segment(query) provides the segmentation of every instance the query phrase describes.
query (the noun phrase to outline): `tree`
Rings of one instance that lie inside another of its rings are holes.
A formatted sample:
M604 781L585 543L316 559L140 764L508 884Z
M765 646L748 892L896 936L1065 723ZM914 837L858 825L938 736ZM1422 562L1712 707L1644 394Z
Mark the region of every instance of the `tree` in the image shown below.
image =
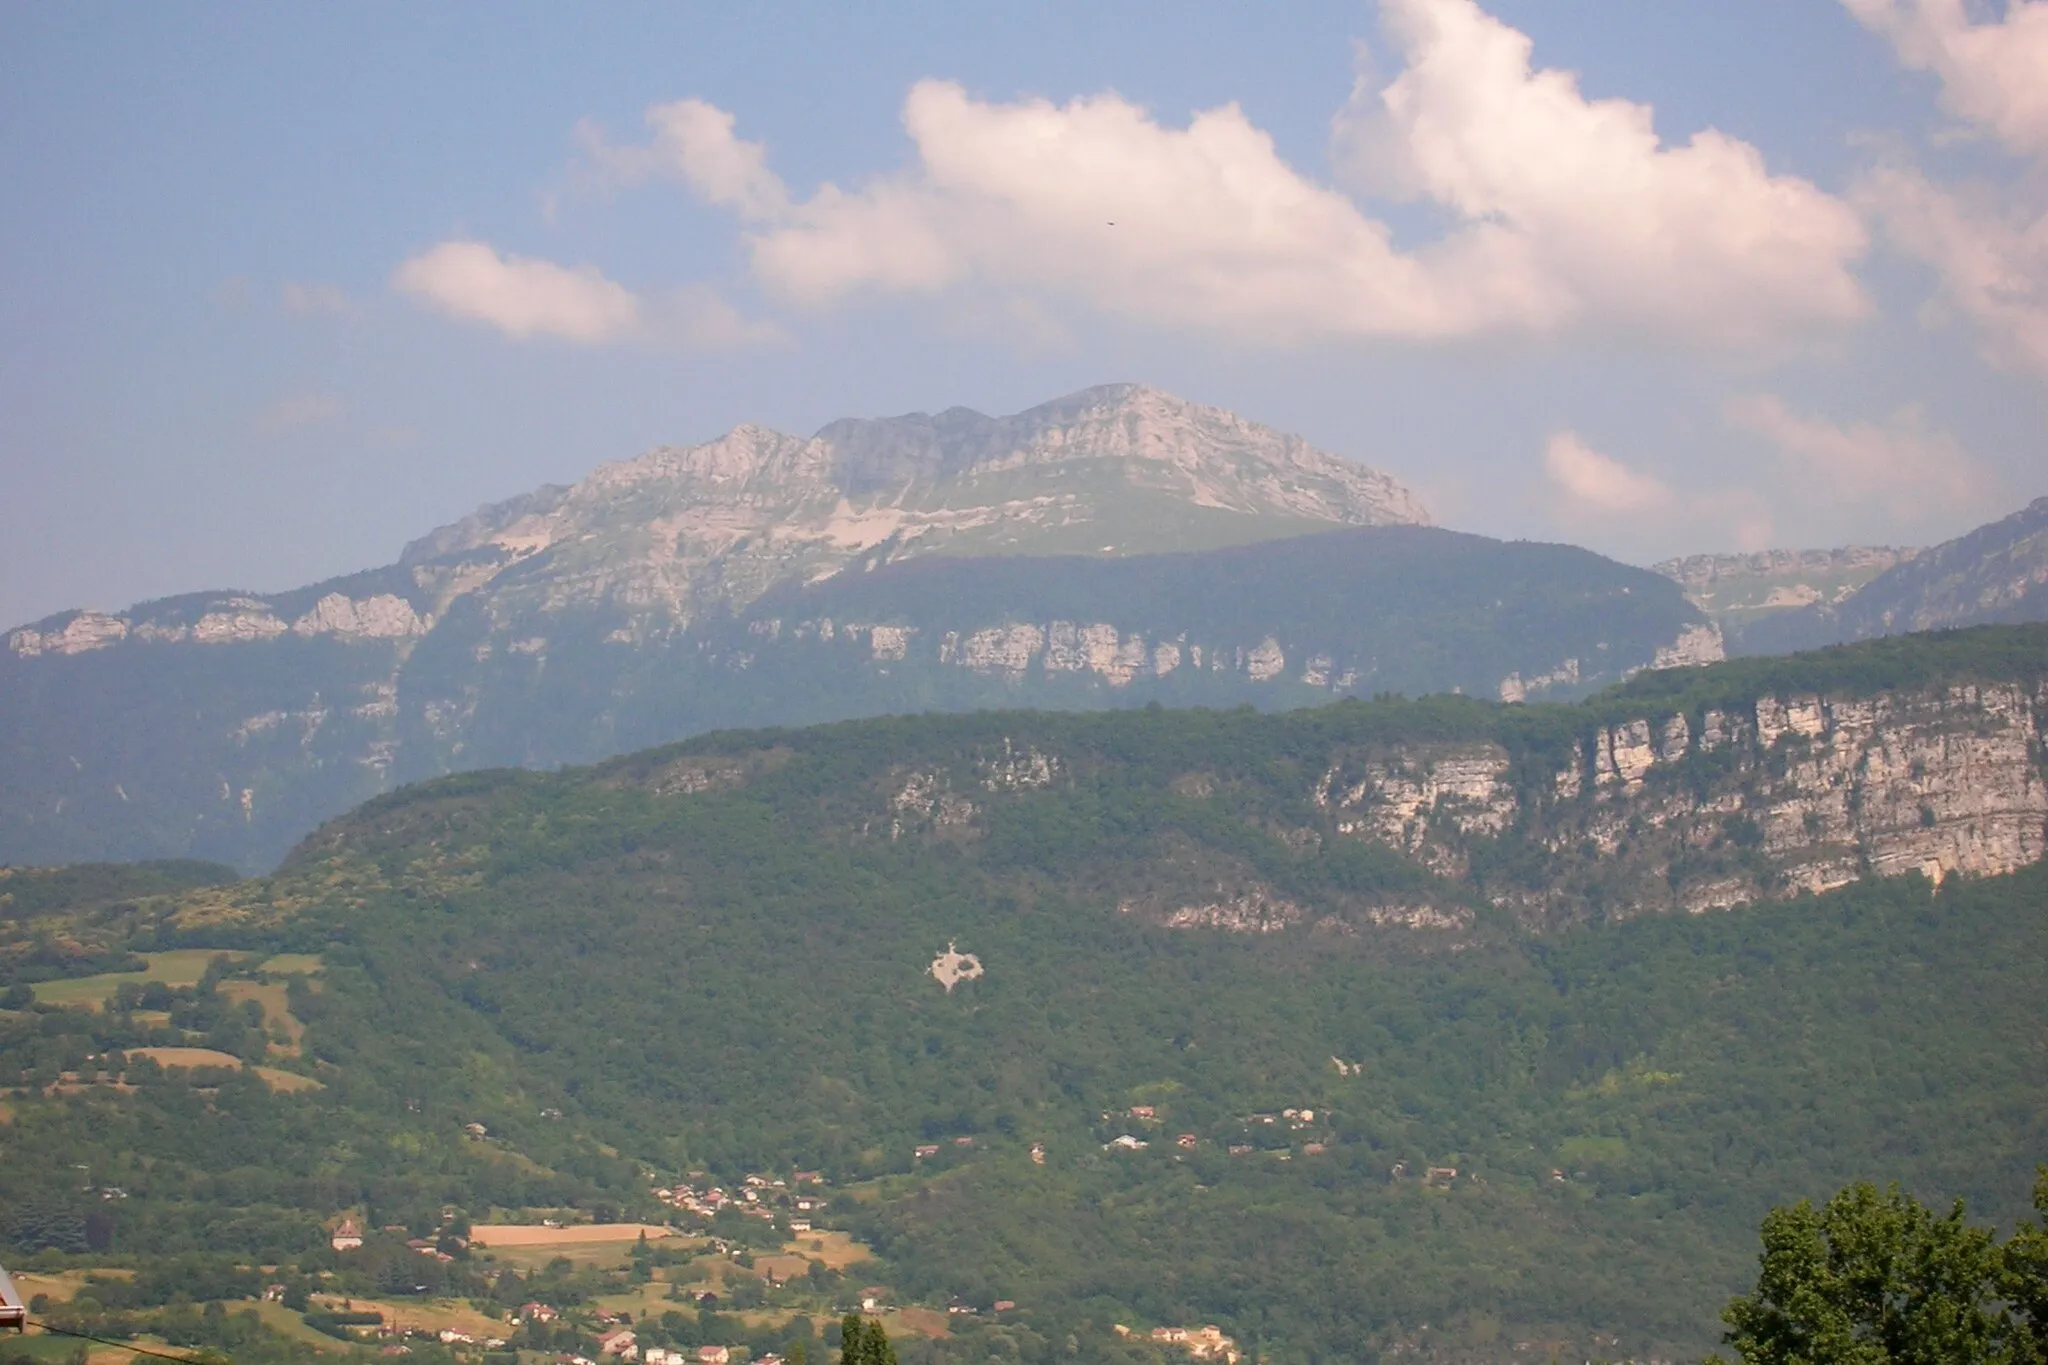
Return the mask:
M2016 1325L1997 1303L2007 1262L1990 1231L1968 1225L1962 1201L1940 1217L1894 1187L1883 1194L1864 1181L1845 1189L1817 1211L1806 1201L1773 1210L1762 1223L1761 1274L1754 1294L1733 1299L1722 1315L1729 1329L1724 1339L1747 1365L1946 1365L2014 1360Z
M880 1322L870 1322L857 1313L845 1315L842 1321L841 1365L898 1365L897 1354Z
M2005 1246L2001 1294L2019 1320L2015 1327L2015 1359L2037 1365L2048 1362L2048 1165L2038 1169L2032 1204L2044 1221L2022 1226Z

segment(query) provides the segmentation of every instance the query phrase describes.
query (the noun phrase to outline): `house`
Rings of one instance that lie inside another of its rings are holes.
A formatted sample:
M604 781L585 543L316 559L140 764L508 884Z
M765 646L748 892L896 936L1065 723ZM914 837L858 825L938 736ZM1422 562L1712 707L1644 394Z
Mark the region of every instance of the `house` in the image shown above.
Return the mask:
M1130 1151L1142 1149L1149 1145L1146 1141L1129 1134L1123 1134L1104 1145L1106 1149L1112 1149Z
M1185 1344L1188 1351L1195 1359L1222 1360L1228 1363L1235 1363L1240 1357L1233 1339L1221 1333L1220 1329L1213 1325L1207 1325L1189 1334Z
M979 1310L974 1306L963 1299L957 1297L948 1302L947 1312L952 1315L977 1315Z
M724 1345L707 1345L697 1348L696 1358L701 1365L727 1365L730 1360L730 1348Z
M1030 1148L1030 1158L1035 1164L1044 1165L1046 1158L1046 1152L1043 1142L1033 1142Z
M345 1217L330 1237L330 1244L335 1251L347 1251L361 1248L364 1240L361 1230L352 1218Z
M922 1144L914 1147L914 1159L920 1159L936 1156L940 1149L937 1144Z
M1458 1176L1458 1169L1453 1167L1432 1167L1427 1168L1425 1183L1433 1188L1448 1188Z
M477 1122L464 1123L464 1132L473 1139L480 1140L488 1136L488 1130L485 1125Z
M620 1328L604 1334L598 1338L600 1357L614 1358L623 1361L636 1361L639 1355L636 1334L629 1329Z
M452 1328L443 1328L437 1334L440 1342L444 1344L474 1344L474 1336Z
M789 1223L790 1230L793 1234L808 1233L813 1230L812 1222L807 1219L791 1219Z
M1016 1306L1015 1302L1007 1299L999 1299L994 1302L991 1311L999 1313L1014 1310Z
M1176 1146L1184 1150L1196 1148L1198 1142L1197 1134L1190 1133L1182 1133L1176 1137Z
M554 1322L559 1316L558 1310L551 1306L536 1301L523 1304L519 1310L520 1317L526 1321L544 1324Z
M797 1184L814 1183L822 1183L822 1173L818 1171L797 1171L792 1174L792 1181Z
M957 1136L953 1140L954 1146L965 1148L975 1146L975 1138L971 1136Z
M286 1290L286 1285L273 1283L265 1286L262 1293L262 1302L277 1302L281 1301Z
M1137 1105L1130 1107L1127 1111L1127 1116L1133 1119L1150 1120L1157 1118L1155 1106L1146 1105Z
M1151 1330L1150 1339L1155 1342L1166 1344L1174 1344L1184 1342L1189 1338L1186 1328L1161 1326Z
M861 1291L860 1302L863 1313L879 1313L886 1302L887 1292L883 1287L869 1287Z

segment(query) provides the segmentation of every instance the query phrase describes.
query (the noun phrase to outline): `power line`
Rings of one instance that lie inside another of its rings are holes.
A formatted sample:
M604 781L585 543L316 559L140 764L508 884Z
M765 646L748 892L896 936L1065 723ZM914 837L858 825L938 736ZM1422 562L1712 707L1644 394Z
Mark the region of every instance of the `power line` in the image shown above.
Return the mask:
M100 1337L53 1325L47 1322L24 1318L25 1323L39 1328L48 1333L66 1336L130 1351L138 1355L150 1357L183 1365L191 1365L194 1360L202 1357L190 1355L175 1355L135 1345L130 1342ZM224 1355L218 1359L229 1360Z

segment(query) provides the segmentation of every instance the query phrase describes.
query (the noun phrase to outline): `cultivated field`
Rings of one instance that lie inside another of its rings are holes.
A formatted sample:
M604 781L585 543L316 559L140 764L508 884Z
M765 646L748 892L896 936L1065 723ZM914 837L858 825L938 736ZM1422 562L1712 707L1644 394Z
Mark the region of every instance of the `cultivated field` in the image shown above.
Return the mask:
M220 983L219 990L222 996L237 1003L253 1000L263 1009L266 1023L280 1025L285 1031L290 1041L280 1050L291 1056L299 1055L304 1032L304 1025L290 1012L286 987L282 982L264 983L237 980Z
M225 1052L199 1047L144 1047L127 1050L127 1057L149 1057L165 1068L213 1068L222 1067L233 1070L243 1069L245 1064L241 1059ZM299 1074L261 1065L249 1068L274 1091L293 1092L325 1088L319 1080Z
M824 1263L829 1269L841 1270L873 1256L871 1250L846 1232L837 1230L821 1230L803 1234L785 1244L784 1252Z
M319 1308L338 1309L345 1303L357 1311L374 1311L382 1314L385 1323L410 1328L415 1327L434 1333L450 1328L479 1338L510 1335L511 1325L498 1318L482 1313L461 1301L444 1299L391 1301L354 1297L345 1300L340 1295L316 1294L312 1301Z
M242 1059L228 1053L204 1047L163 1046L131 1048L125 1054L128 1058L145 1057L152 1059L162 1068L224 1068L238 1070L244 1066Z
M557 1227L528 1224L473 1225L469 1234L472 1245L490 1248L519 1248L573 1246L636 1242L643 1233L651 1241L675 1235L669 1228L659 1225L623 1224L586 1224Z
M33 987L37 1003L71 1006L84 1005L97 1009L124 983L144 984L156 980L173 987L197 985L212 958L223 956L238 961L248 958L249 953L204 949L182 949L143 955L149 966L141 972L107 973L89 977L39 983Z

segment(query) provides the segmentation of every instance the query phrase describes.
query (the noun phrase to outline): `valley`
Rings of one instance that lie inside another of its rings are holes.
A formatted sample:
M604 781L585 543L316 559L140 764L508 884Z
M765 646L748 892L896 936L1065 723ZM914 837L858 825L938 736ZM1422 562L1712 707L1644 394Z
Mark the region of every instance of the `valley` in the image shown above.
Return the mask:
M77 962L10 994L0 1029L7 1093L0 1189L37 1267L275 1264L280 1284L396 1305L447 1298L502 1314L550 1303L554 1321L505 1323L506 1349L583 1350L624 1310L645 1349L824 1350L838 1310L888 1307L904 1359L1160 1359L1209 1326L1262 1359L1503 1357L1519 1348L1671 1357L1705 1352L1722 1302L1747 1284L1757 1220L1769 1206L1873 1173L2009 1225L2043 1151L2040 971L2048 959L2039 724L2048 701L2048 631L2015 626L1885 640L1817 654L1648 673L1575 706L1396 698L1295 711L981 712L718 734L551 775L507 770L454 776L379 798L319 831L268 877L181 887L138 873L27 874L0 962ZM492 1245L494 1224L545 1229L562 1223L554 1249ZM101 1310L156 1321L146 1294L102 1290ZM72 1161L122 1198L63 1195ZM240 1066L165 1066L171 1047L226 1054ZM377 1233L358 1251L328 1245L343 1217ZM597 1230L640 1223L680 1229L644 1244ZM146 982L203 953L201 980ZM318 1086L266 1085L257 1065ZM499 1349L415 1339L413 1351Z

